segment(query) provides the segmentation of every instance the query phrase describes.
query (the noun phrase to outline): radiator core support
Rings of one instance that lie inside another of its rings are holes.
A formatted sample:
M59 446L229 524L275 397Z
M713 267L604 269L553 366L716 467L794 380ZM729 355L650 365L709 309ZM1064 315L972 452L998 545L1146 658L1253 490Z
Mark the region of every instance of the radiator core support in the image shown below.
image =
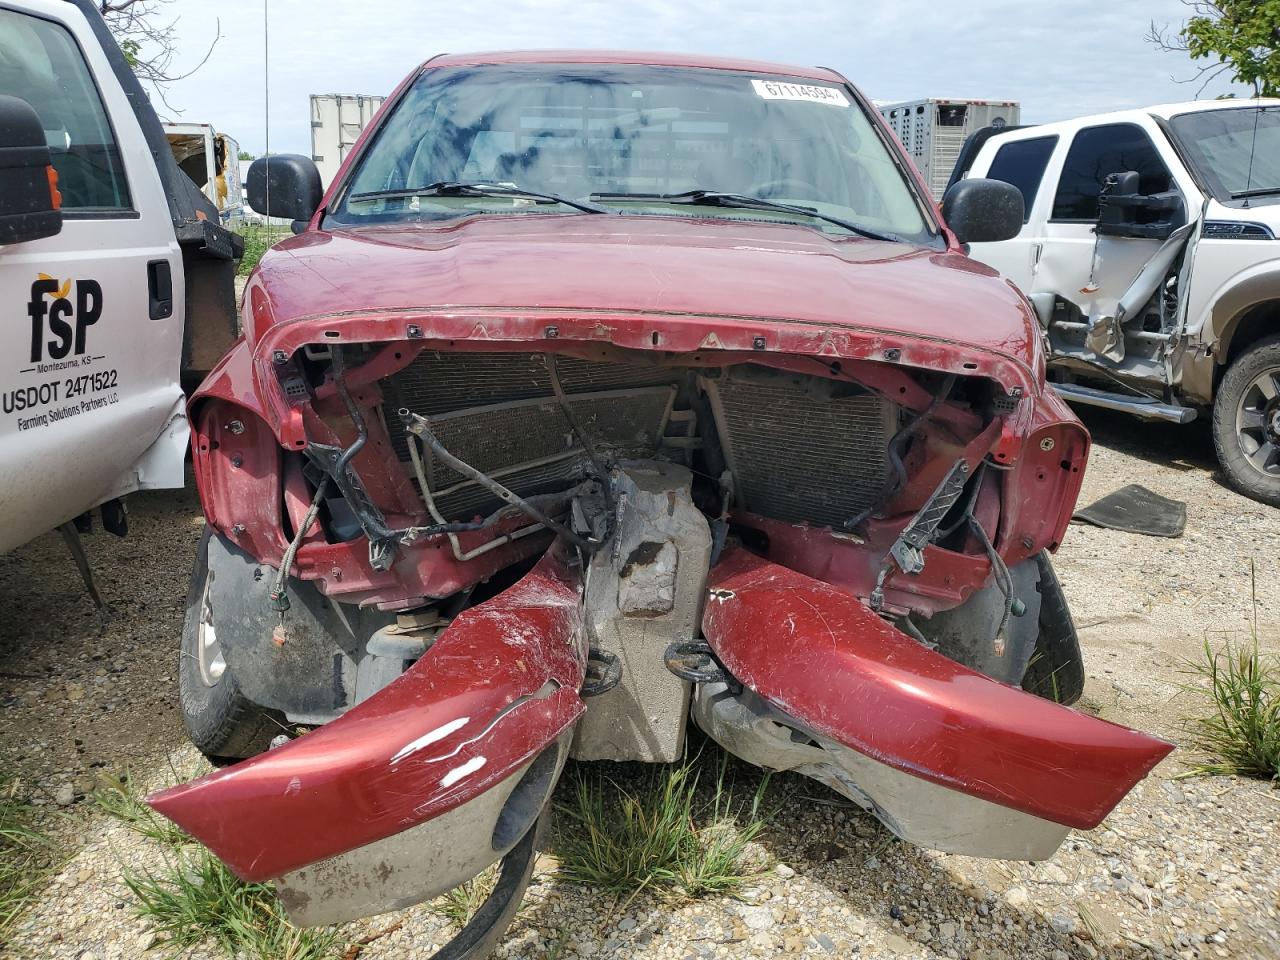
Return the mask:
M682 466L656 461L625 462L614 474L614 497L621 517L612 543L591 558L585 594L585 621L592 644L620 658L622 669L621 682L607 693L591 698L572 745L572 756L580 760L675 762L682 757L691 685L672 674L665 665L665 652L673 642L692 640L697 634L710 559L712 541L709 523L691 500L692 473Z

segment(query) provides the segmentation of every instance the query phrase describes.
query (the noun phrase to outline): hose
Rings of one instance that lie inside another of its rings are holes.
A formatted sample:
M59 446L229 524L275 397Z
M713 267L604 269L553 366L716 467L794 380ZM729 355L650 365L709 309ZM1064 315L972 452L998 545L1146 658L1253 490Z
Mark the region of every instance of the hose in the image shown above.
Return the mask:
M317 518L329 480L327 476L320 480L310 505L291 541L284 552L280 566L277 571L269 597L273 608L282 614L291 607L287 592L287 579L302 541Z

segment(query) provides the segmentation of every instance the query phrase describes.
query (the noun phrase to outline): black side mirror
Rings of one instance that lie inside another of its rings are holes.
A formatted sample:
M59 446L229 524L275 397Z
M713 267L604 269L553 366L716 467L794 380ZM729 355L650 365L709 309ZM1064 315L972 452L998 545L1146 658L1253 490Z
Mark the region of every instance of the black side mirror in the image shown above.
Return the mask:
M1101 195L1108 196L1113 194L1124 195L1135 195L1140 193L1140 173L1131 170L1109 174L1105 177Z
M1003 241L1016 236L1022 228L1024 220L1024 206L1022 194L1018 188L1006 182L983 178L972 178L956 182L947 190L942 203L942 216L962 243Z
M309 221L319 206L323 196L323 190L320 174L314 162L306 156L284 154L260 158L251 163L246 183L249 204L257 212L266 216L295 220Z
M56 186L57 179L41 121L32 106L18 97L0 95L0 244L21 243L59 234L62 225L61 198Z
M1111 173L1106 176L1099 197L1099 212L1095 229L1098 235L1127 238L1165 240L1179 227L1187 222L1185 208L1180 192L1170 183L1167 191L1150 194L1143 194L1140 173L1131 170Z

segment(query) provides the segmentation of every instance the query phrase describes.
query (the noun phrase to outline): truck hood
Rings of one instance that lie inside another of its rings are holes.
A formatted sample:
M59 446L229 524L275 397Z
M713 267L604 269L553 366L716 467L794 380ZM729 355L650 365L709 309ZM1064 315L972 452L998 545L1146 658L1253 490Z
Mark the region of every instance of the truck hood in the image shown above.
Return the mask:
M252 342L269 326L325 316L405 310L462 308L599 310L794 321L876 330L940 340L957 340L1032 365L1035 323L1021 295L993 270L956 252L853 238L831 238L805 226L681 217L525 214L511 217L483 216L440 225L401 224L303 233L268 251L250 283L245 329Z

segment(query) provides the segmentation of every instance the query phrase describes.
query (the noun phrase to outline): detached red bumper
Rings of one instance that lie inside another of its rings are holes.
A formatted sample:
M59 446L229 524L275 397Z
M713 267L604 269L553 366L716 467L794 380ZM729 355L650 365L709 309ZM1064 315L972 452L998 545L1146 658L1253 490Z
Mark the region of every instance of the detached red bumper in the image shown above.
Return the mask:
M573 727L585 709L580 696L586 652L580 645L579 578L550 552L514 587L457 617L421 660L388 687L324 727L260 756L150 797L148 803L205 844L246 881L286 877L282 889L295 921L325 923L431 897L469 878L512 848L536 820L557 778ZM389 842L426 828L408 845ZM315 904L317 884L331 902ZM359 848L364 852L344 864L341 857ZM291 885L307 892L289 899ZM317 864L310 874L290 873Z
M702 627L711 647L730 673L748 689L747 704L725 702L727 693L700 698L699 719L717 739L737 740L729 749L769 749L769 725L785 729L798 752L790 754L779 739L773 759L795 769L826 764L819 779L842 781L913 843L986 856L1044 856L1053 851L1068 827L1094 828L1126 793L1173 749L1164 741L1072 710L988 678L930 650L895 629L850 594L741 550L734 550L712 572ZM955 829L962 812L969 831ZM818 754L801 751L805 737ZM765 702L753 706L751 692Z

